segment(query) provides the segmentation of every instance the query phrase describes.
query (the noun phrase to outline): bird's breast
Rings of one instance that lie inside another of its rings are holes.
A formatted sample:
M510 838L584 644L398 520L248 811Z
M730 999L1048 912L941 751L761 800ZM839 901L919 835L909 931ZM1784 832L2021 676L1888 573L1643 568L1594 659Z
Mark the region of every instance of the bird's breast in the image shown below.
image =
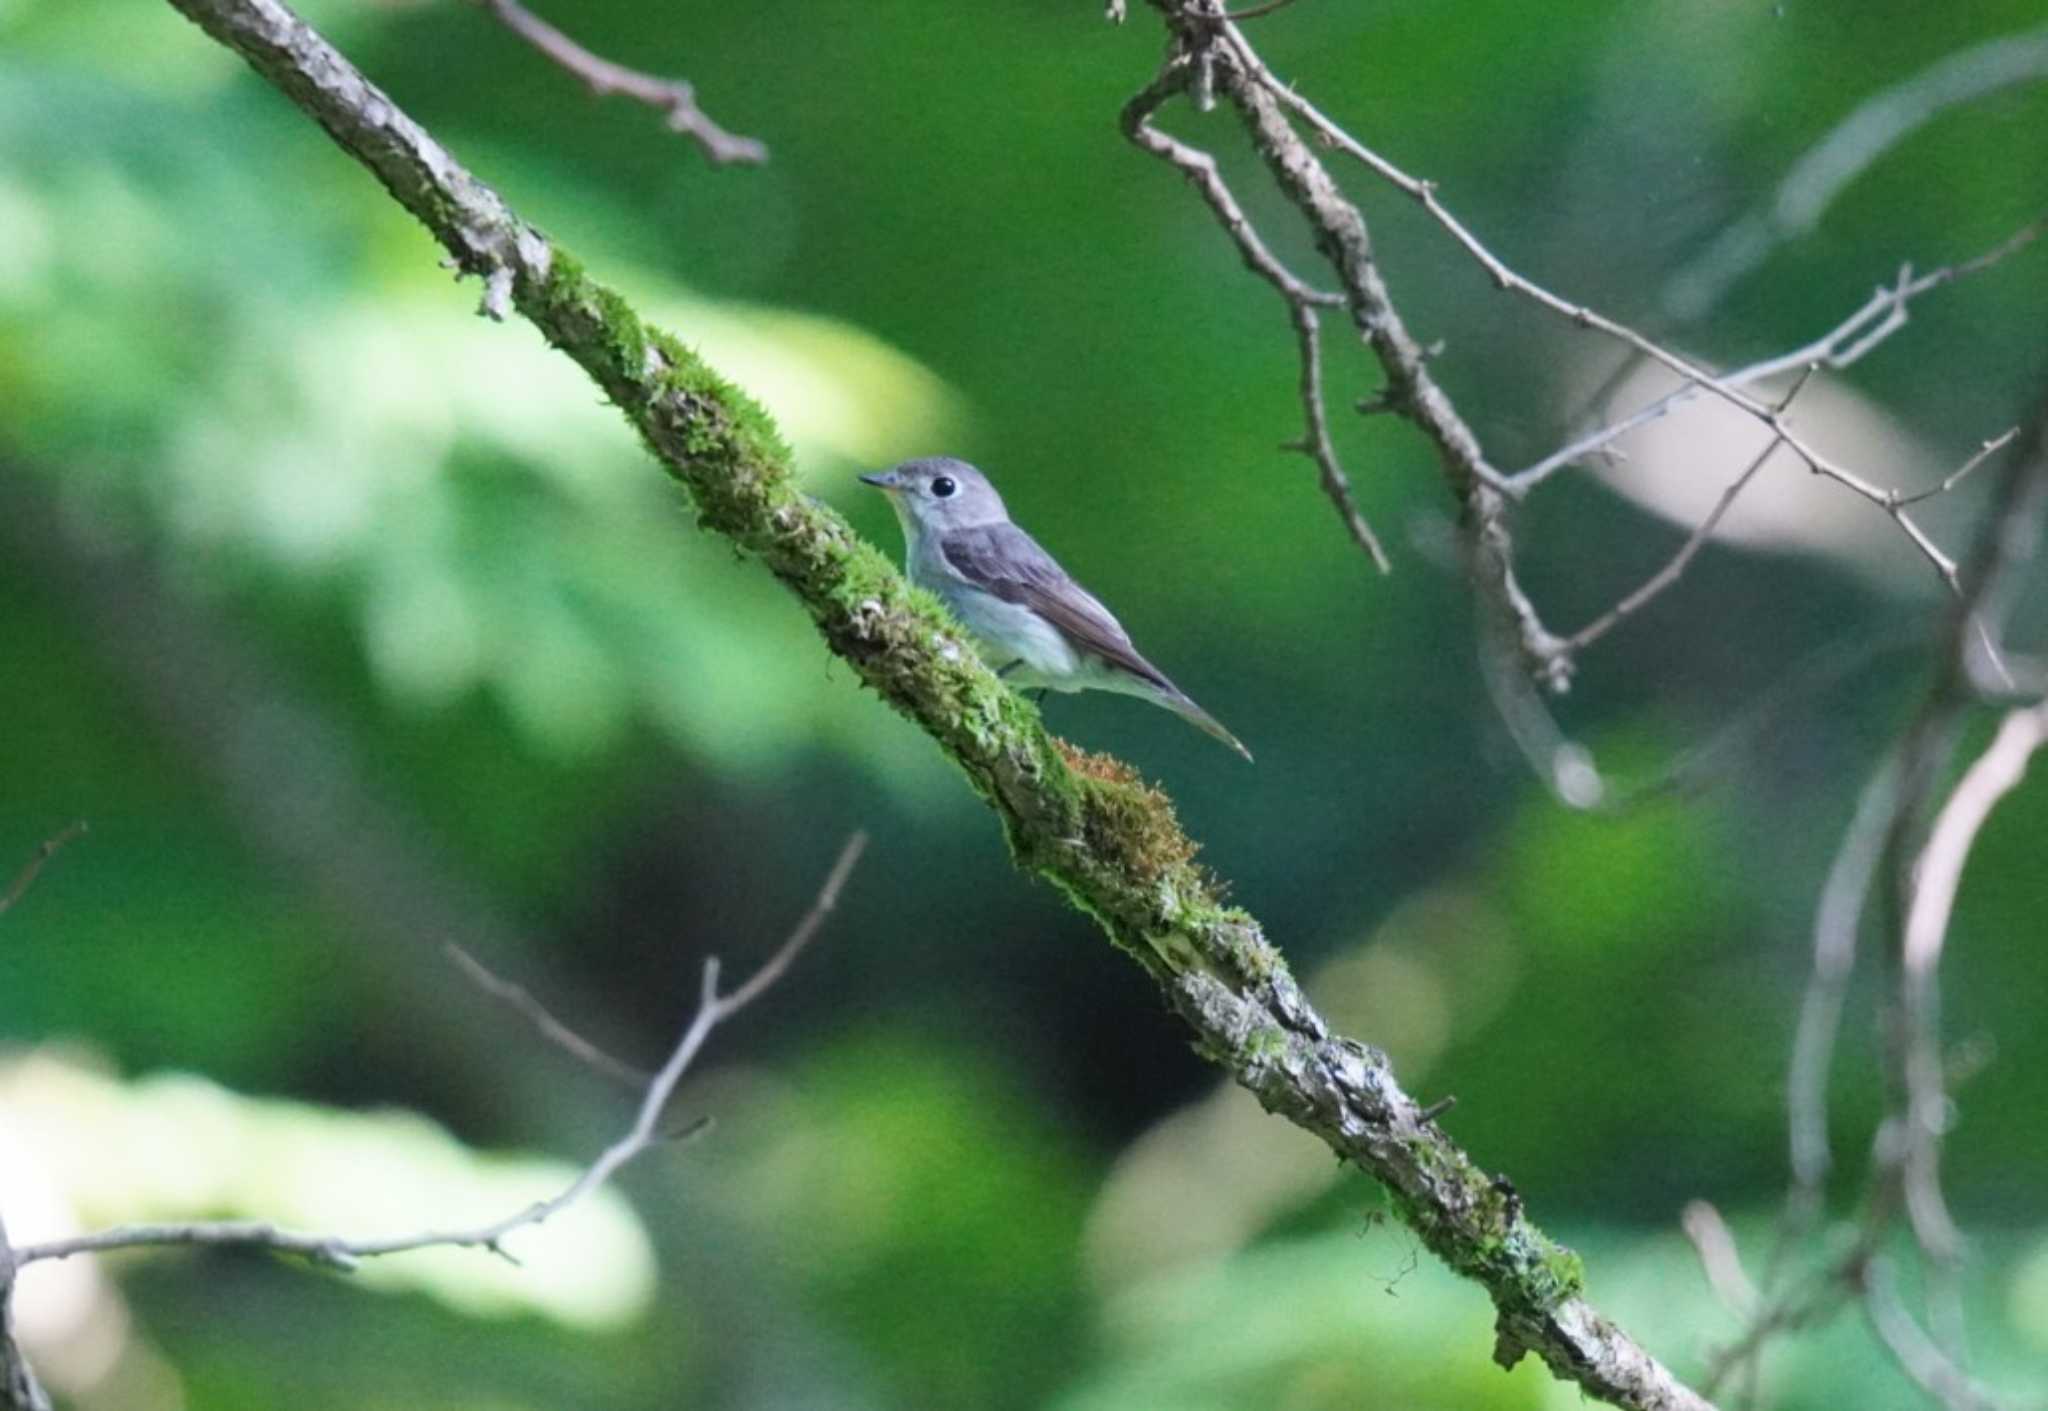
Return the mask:
M1005 680L1021 689L1047 687L1057 690L1081 689L1082 657L1058 628L1024 605L1010 602L949 573L929 576L914 575L921 585L934 592L972 633L983 658L998 671L1018 664L1006 672Z

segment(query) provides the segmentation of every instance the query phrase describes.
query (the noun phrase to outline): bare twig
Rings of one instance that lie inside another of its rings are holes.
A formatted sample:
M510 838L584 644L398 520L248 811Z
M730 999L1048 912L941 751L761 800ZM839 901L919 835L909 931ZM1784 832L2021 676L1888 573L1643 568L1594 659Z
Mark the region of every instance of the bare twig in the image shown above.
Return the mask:
M2016 231L1995 247L1971 259L1915 276L1903 270L1895 284L1879 287L1862 306L1829 331L1802 346L1728 372L1720 380L1730 387L1745 387L1806 365L1818 364L1829 372L1846 369L1906 325L1908 305L1920 296L1991 267L2037 240L2048 228L2048 217L2039 218ZM1586 461L1624 435L1658 419L1697 396L1703 388L1687 380L1621 420L1605 424L1511 475L1505 481L1516 493L1524 495L1561 469Z
M1304 437L1287 445L1311 457L1318 467L1321 486L1355 541L1382 574L1391 572L1391 563L1382 545L1357 505L1348 479L1339 462L1329 429L1324 394L1318 314L1308 303L1291 303L1291 312L1300 350L1300 395L1305 419Z
M1152 114L1170 93L1199 87L1229 95L1280 186L1300 208L1342 285L1345 305L1387 372L1387 390L1360 409L1401 413L1429 434L1464 505L1475 580L1483 599L1512 626L1525 667L1554 690L1569 680L1574 655L1677 580L1704 539L1690 541L1674 565L1577 638L1550 635L1515 579L1510 538L1496 492L1523 495L1544 479L1701 391L1717 396L1771 430L1771 448L1788 447L1810 469L1880 508L1950 589L1958 589L1958 566L1912 513L1927 494L1905 495L1847 467L1792 429L1782 410L1744 389L1789 366L1847 366L1902 326L1910 299L2004 257L2040 234L2038 222L1977 259L1915 278L1908 270L1837 328L1792 356L1773 358L1726 376L1591 308L1560 297L1513 270L1450 211L1432 183L1410 175L1344 130L1270 70L1226 12L1192 0L1157 0L1174 35L1174 48L1157 80L1125 109L1126 133L1194 178L1252 266L1287 298L1302 358L1305 403L1322 380L1313 340L1316 312L1300 300L1305 287L1274 262L1216 176L1212 158L1200 153L1201 172L1149 123ZM1289 124L1290 115L1324 144L1343 151L1414 200L1484 269L1495 284L1581 327L1598 331L1679 376L1683 386L1616 425L1602 428L1511 478L1489 465L1478 442L1427 373L1425 353L1408 334L1377 273L1363 219ZM1327 491L1349 525L1348 496L1314 405L1299 447L1317 459ZM1710 517L1710 529L1741 489L1743 480Z
M445 941L443 951L485 992L526 1016L542 1036L588 1066L633 1087L644 1087L654 1075L615 1058L559 1020L523 987L498 976L459 944Z
M1927 1394L1950 1411L2001 1411L2005 1404L1972 1378L1960 1367L1921 1329L1898 1296L1889 1261L1874 1256L1864 1270L1862 1306L1875 1333L1907 1376Z
M1343 306L1343 297L1311 288L1285 268L1267 247L1225 182L1213 157L1157 129L1150 119L1167 97L1185 87L1188 73L1184 66L1169 66L1157 80L1125 106L1121 124L1130 141L1179 169L1201 195L1238 248L1247 267L1275 288L1286 304L1296 334L1300 363L1300 396L1304 411L1304 435L1286 448L1307 453L1318 467L1321 485L1353 539L1383 574L1392 569L1384 548L1357 505L1329 434L1323 386L1317 306Z
M1214 156L1166 134L1152 123L1152 117L1167 99L1187 88L1187 66L1170 63L1153 82L1127 103L1121 114L1122 130L1133 143L1177 168L1208 204L1239 251L1247 268L1269 283L1290 303L1342 307L1344 296L1312 288L1288 270L1269 249L1222 178Z
M1909 1377L1964 1407L1986 1404L1961 1370L1960 1240L1938 1182L1940 1145L1953 1116L1948 1087L1955 1073L1941 1055L1935 973L1966 854L1990 810L2017 783L2028 758L2048 740L2048 701L2011 711L1991 745L1934 810L1964 713L1977 698L1972 664L1983 645L1993 650L2023 566L2034 552L2048 505L2048 415L2042 416L1996 495L1954 603L1934 682L1911 724L1873 772L1835 855L1815 922L1813 962L1788 1075L1787 1100L1792 1176L1781 1233L1764 1278L1766 1297L1740 1338L1713 1358L1705 1383L1711 1391L1742 1366L1755 1373L1769 1340L1820 1320L1859 1298ZM1827 1107L1829 1072L1864 916L1880 875L1894 879L1889 956L1893 977L1890 1108L1873 1141L1869 1192L1849 1250L1782 1292L1772 1293L1790 1251L1819 1225L1831 1163ZM1931 1340L1891 1294L1874 1257L1902 1213L1924 1261L1931 1321L1942 1336Z
M1570 661L1561 641L1547 630L1517 578L1499 473L1490 465L1477 437L1428 370L1430 351L1408 330L1377 269L1363 215L1344 195L1314 152L1291 125L1263 75L1269 76L1234 26L1194 5L1162 4L1176 45L1158 79L1125 110L1126 131L1133 135L1165 97L1206 74L1237 110L1254 146L1278 185L1302 214L1343 289L1343 303L1356 330L1379 362L1387 382L1382 401L1429 437L1450 486L1463 507L1464 548L1471 576L1482 601L1500 617L1529 672L1551 689L1562 690L1569 681Z
M1202 107L1212 91L1233 103L1280 189L1300 210L1343 290L1345 307L1386 374L1387 390L1360 408L1399 414L1427 433L1462 504L1480 599L1521 632L1520 653L1540 680L1563 686L1574 654L1677 580L1738 495L1779 448L1791 449L1810 469L1881 509L1957 597L1958 650L1924 722L1900 749L1865 803L1871 819L1838 866L1831 915L1823 920L1807 1063L1823 1080L1864 895L1887 863L1899 857L1904 820L1917 819L1940 775L1964 684L1965 645L1980 642L1994 664L1999 658L1982 576L1970 579L1910 511L1929 496L1891 489L1827 456L1791 425L1788 408L1750 390L1762 377L1794 367L1848 366L1903 328L1912 299L2023 247L2040 234L2038 221L1980 259L1916 277L1910 269L1794 360L1774 359L1727 377L1609 317L1551 292L1510 268L1453 215L1430 183L1408 175L1332 122L1272 73L1215 0L1155 0L1174 38L1165 69L1138 101L1144 126L1166 95L1186 88ZM1430 376L1426 353L1406 329L1379 275L1363 217L1295 129L1298 122L1324 144L1345 152L1416 201L1500 287L1581 328L1595 330L1677 376L1682 387L1618 428L1604 428L1515 484L1490 467L1473 433ZM1769 429L1770 441L1667 567L1579 638L1553 638L1515 583L1504 512L1506 496L1526 491L1561 466L1610 444L1613 437L1702 392L1717 397ZM1940 1130L1928 1125L1908 1138L1903 1161L1884 1155L1868 1221L1850 1254L1761 1310L1723 1368L1753 1361L1773 1332L1830 1316L1854 1295L1879 1233L1905 1209L1930 1259L1952 1254L1927 1217L1914 1215L1916 1173L1938 1198L1932 1158ZM1550 778L1555 762L1571 758L1569 743L1542 711L1522 713L1548 729L1517 733ZM1951 489L1976 467L1969 464L1945 483ZM1809 1168L1825 1171L1825 1142Z
M1598 618L1566 639L1571 651L1584 650L1677 582L1740 494L1759 473L1783 443L1782 435L1775 432L1766 445L1727 487L1706 517L1697 525L1676 553L1651 577ZM1773 412L1782 418L1818 368L1810 364Z
M1692 1245L1710 1285L1723 1304L1738 1315L1746 1318L1752 1316L1760 1302L1759 1292L1743 1267L1733 1235L1717 1208L1702 1199L1687 1202L1681 1214L1681 1228Z
M1954 606L1934 682L1914 719L1867 784L1830 872L1815 928L1814 971L1806 994L1788 1082L1793 1178L1778 1260L1792 1241L1810 1233L1820 1214L1829 1164L1826 1100L1828 1072L1863 914L1880 875L1893 878L1889 955L1894 991L1890 1030L1891 1105L1872 1145L1870 1194L1859 1225L1856 1258L1836 1266L1837 1288L1799 1289L1772 1304L1772 1310L1824 1305L1865 1289L1866 1266L1894 1220L1903 1212L1925 1264L1934 1325L1943 1331L1950 1363L1961 1353L1960 1317L1954 1300L1962 1245L1939 1186L1940 1147L1953 1116L1940 1040L1936 967L1969 842L2048 730L2048 703L2012 712L1998 739L1937 810L1935 805L1965 713L1975 699L1972 665L1983 643L1993 649L2021 567L2032 554L2048 504L2048 464L2037 419L2029 443L1999 489ZM1730 1358L1753 1359L1784 1322L1771 1310L1760 1316ZM1914 1337L1925 1337L1902 1311Z
M780 979L799 954L810 942L836 905L847 880L866 848L868 840L865 831L856 831L844 845L810 909L775 954L723 1002L722 1017L743 1008Z
M1936 976L1962 873L1977 836L1995 805L2020 783L2032 754L2048 741L2048 703L2008 712L1991 744L1964 773L1937 814L1911 870L1910 893L1899 941L1900 986L1905 1050L1899 1060L1904 1086L1906 1148L1900 1165L1908 1215L1923 1251L1937 1263L1952 1263L1959 1257L1961 1240L1941 1192L1938 1175L1939 1140L1950 1124L1948 1076L1939 1041Z
M1242 35L1226 26L1223 31L1256 81L1328 143L1344 151L1413 199L1484 269L1497 288L1521 296L1577 326L1599 331L1760 421L1805 462L1810 470L1839 484L1887 512L1951 590L1957 587L1957 567L1905 510L1896 492L1879 486L1830 457L1791 430L1777 411L1701 364L1667 348L1630 327L1587 306L1569 301L1517 273L1469 230L1437 197L1435 183L1412 176L1357 140L1274 75L1253 53Z
M1810 232L1844 188L1895 145L1947 108L2014 84L2048 77L2048 28L1996 39L1946 56L1913 77L1864 101L1792 166L1768 200L1727 227L1699 257L1669 281L1664 298L1665 307L1680 319L1695 319L1717 303L1727 290L1761 264L1779 244Z
M14 910L14 903L26 896L44 867L68 844L86 833L86 821L79 819L35 846L35 852L24 867L14 873L14 879L0 898L0 916Z
M1228 12L1222 17L1227 21L1237 23L1266 16L1285 8L1296 0L1264 0L1264 3L1257 4L1238 11Z
M303 1258L322 1266L350 1270L362 1259L440 1246L479 1248L507 1257L503 1239L523 1227L540 1224L599 1188L619 1169L665 1139L659 1125L671 1095L714 1029L759 997L782 976L824 922L867 840L858 832L846 844L811 909L773 955L748 980L727 995L719 992L720 963L715 956L704 961L697 1012L666 1060L648 1084L631 1127L559 1193L491 1223L465 1229L429 1230L376 1239L354 1239L282 1229L264 1222L241 1221L121 1226L93 1234L26 1246L13 1251L16 1264L144 1246L187 1245L254 1247Z
M2019 784L2034 753L2048 742L2048 702L2007 713L1994 739L1958 782L1936 819L1914 869L1917 881L1903 934L1903 963L1909 972L1931 973L1939 960L1962 871L1981 828L1998 802Z
M616 63L589 51L514 0L474 0L506 26L552 62L583 81L598 98L618 94L665 112L669 129L688 136L713 164L759 164L767 161L768 149L760 140L727 132L697 104L693 86L687 81L661 78Z
M1768 1302L1757 1304L1754 1315L1736 1339L1712 1352L1701 1375L1700 1384L1709 1395L1716 1394L1729 1379L1744 1368L1754 1369L1770 1342L1778 1336L1823 1324L1834 1318L1847 1305L1871 1252L1861 1237L1845 1254L1808 1273L1791 1289Z
M1948 492L2016 438L2019 429L2014 427L1997 437L1983 442L1980 448L1959 468L1934 486L1901 499L1901 505L1911 505Z
M1992 805L2009 788L2035 746L2039 708L2013 713L1983 762L1969 770L1936 808L1967 712L1975 702L1973 662L1984 651L1994 656L2020 573L2037 549L2048 491L2048 412L2034 421L2027 444L2001 484L1978 546L1934 685L1905 739L1899 795L1887 835L1885 863L1892 879L1891 944L1887 952L1895 992L1890 1038L1892 1094L1885 1127L1893 1139L1879 1152L1877 1177L1898 1183L1906 1217L1926 1266L1936 1324L1952 1358L1962 1355L1958 1286L1962 1246L1940 1184L1941 1148L1953 1118L1941 1045L1938 967L1949 916L1971 841Z
M74 822L40 844L29 860L16 875L4 894L0 894L0 915L4 915L18 903L50 860L69 843L88 831L88 826L82 819Z
M1893 749L1866 783L1828 871L1814 922L1812 971L1804 995L1787 1078L1787 1112L1792 1183L1787 1205L1787 1232L1793 1236L1808 1233L1820 1212L1832 1163L1827 1100L1828 1083L1864 912L1879 867L1900 784L1900 757Z

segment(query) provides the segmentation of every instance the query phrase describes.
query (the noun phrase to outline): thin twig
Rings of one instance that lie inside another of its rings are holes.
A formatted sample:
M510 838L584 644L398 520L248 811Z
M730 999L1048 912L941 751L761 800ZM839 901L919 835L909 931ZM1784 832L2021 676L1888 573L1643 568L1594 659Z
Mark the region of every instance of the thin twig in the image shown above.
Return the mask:
M665 79L615 63L586 49L514 0L475 0L493 16L555 64L586 83L596 96L622 95L666 113L668 128L690 138L713 164L761 164L768 159L768 149L762 141L726 131L698 106L693 86L684 80Z
M2014 712L1989 753L1937 802L1973 696L1973 662L1982 650L1998 656L1998 641L2023 568L2035 554L2048 501L2048 411L2038 415L2018 460L2005 477L1983 530L1964 594L1951 619L1949 641L1935 682L1907 738L1902 787L1887 840L1887 862L1893 881L1891 976L1895 988L1891 1052L1893 1091L1886 1122L1898 1138L1880 1160L1880 1173L1900 1182L1906 1217L1928 1267L1929 1285L1953 1303L1962 1244L1940 1185L1941 1148L1953 1118L1941 1045L1939 966L1956 889L1977 829L2034 748L2035 712ZM1960 1355L1960 1318L1952 1312L1937 1319L1954 1355Z
M1903 962L1908 971L1925 975L1937 966L1964 867L1977 836L1996 804L2020 784L2032 755L2048 741L2048 702L2034 707L2007 712L1993 741L1962 776L1938 815L1914 869L1917 882L1903 932Z
M1717 1208L1706 1201L1693 1200L1681 1212L1681 1228L1692 1246L1710 1285L1722 1303L1739 1316L1746 1318L1753 1315L1760 1302L1758 1290L1743 1267L1733 1235Z
M1830 870L1814 928L1814 958L1788 1075L1787 1104L1793 1174L1773 1271L1820 1220L1831 1162L1827 1100L1829 1072L1864 914L1879 877L1888 867L1902 880L1903 909L1895 908L1893 958L1898 996L1893 1036L1894 1104L1872 1145L1870 1194L1852 1255L1834 1268L1833 1277L1860 1291L1868 1258L1902 1209L1930 1265L1930 1288L1946 1285L1959 1257L1959 1242L1939 1186L1939 1149L1950 1115L1940 1048L1934 964L1942 948L1932 936L1937 919L1944 930L1968 835L1973 837L2027 731L2019 728L1958 813L1944 809L1949 839L1931 871L1924 863L1933 841L1911 849L1907 841L1942 777L1960 711L1970 698L1969 666L1977 641L1999 623L2048 497L2048 479L2038 429L2024 459L2007 480L1981 533L1962 599L1955 607L1936 681L1914 722L1884 758L1865 787ZM1753 1366L1766 1341L1809 1317L1832 1310L1846 1294L1825 1279L1777 1299L1717 1363L1710 1385L1740 1362ZM1921 958L1920 966L1905 963L1909 948ZM1921 900L1930 882L1938 891Z
M1429 437L1450 486L1465 511L1460 520L1467 563L1478 594L1509 631L1526 670L1550 689L1562 691L1569 682L1570 662L1561 640L1548 631L1517 578L1500 474L1489 464L1479 440L1427 368L1431 353L1409 330L1376 267L1363 214L1348 200L1251 67L1263 70L1233 25L1192 5L1162 5L1177 42L1160 76L1125 109L1126 131L1144 145L1137 132L1165 97L1204 76L1230 98L1271 175L1308 224L1343 289L1342 302L1357 333L1379 362L1386 379L1385 403ZM1218 45L1220 36L1235 36L1232 46Z
M1731 387L1743 387L1816 362L1828 371L1840 371L1850 366L1907 323L1907 306L1920 296L1991 267L2039 238L2048 228L2048 217L2041 217L2016 231L1991 249L1971 259L1915 276L1906 271L1895 284L1879 287L1864 304L1829 331L1802 346L1728 372L1720 379ZM1626 434L1661 417L1700 394L1702 387L1688 380L1623 419L1603 425L1504 479L1517 494L1525 495L1560 470L1589 459Z
M361 1259L441 1246L480 1248L509 1258L501 1242L518 1229L544 1222L602 1186L615 1172L664 1139L659 1124L673 1091L714 1029L756 999L778 980L819 929L866 844L865 833L856 833L846 844L811 909L775 953L746 982L727 995L719 992L720 963L715 956L704 961L697 1012L666 1060L647 1085L631 1127L559 1193L494 1222L466 1229L422 1231L377 1239L350 1239L283 1229L265 1222L237 1221L122 1226L88 1235L27 1246L14 1251L17 1264L143 1246L190 1245L255 1247L296 1256L327 1267L352 1270Z
M1722 493L1706 517L1693 530L1677 552L1645 582L1588 625L1566 639L1569 648L1577 652L1595 642L1677 582L1738 497L1784 442L1782 434L1775 431L1764 447ZM1777 406L1774 415L1783 416L1818 369L1811 363Z
M556 1018L526 988L498 976L459 944L445 941L443 950L482 990L526 1016L542 1036L586 1065L635 1088L644 1087L654 1075L614 1057Z
M1950 1411L2001 1411L2005 1404L1966 1373L1918 1326L1898 1295L1888 1260L1872 1257L1864 1273L1862 1306L1873 1330L1906 1375L1928 1395Z
M1168 98L1188 87L1187 66L1169 64L1154 81L1126 104L1121 115L1121 128L1134 144L1174 166L1193 185L1236 246L1247 268L1271 285L1290 303L1342 307L1343 295L1316 289L1295 276L1270 250L1223 179L1214 155L1174 138L1152 124L1152 117Z
M1832 1167L1827 1096L1835 1049L1864 914L1881 859L1900 785L1901 761L1897 750L1888 752L1863 789L1827 873L1813 925L1812 969L1804 995L1787 1076L1787 1112L1792 1182L1785 1211L1788 1236L1809 1234L1823 1206L1826 1181Z
M2048 739L2048 703L2008 712L1991 744L1968 768L1942 805L1910 870L1913 881L1898 946L1906 1050L1901 1059L1908 1144L1901 1164L1909 1219L1924 1251L1939 1264L1952 1264L1960 1255L1961 1239L1941 1192L1938 1176L1939 1140L1950 1124L1948 1076L1938 1040L1936 976L1964 867L1979 833L1995 805L2019 784L2033 755Z
M1959 468L1933 487L1902 498L1899 502L1903 505L1910 505L1947 493L2017 437L2020 428L2014 427L1997 437L1983 442L1979 449Z
M844 845L810 909L775 954L747 981L722 1002L726 1014L738 1011L779 980L810 941L836 906L843 887L867 847L868 837L864 831L855 831Z
M1701 1387L1712 1396L1739 1370L1753 1367L1773 1339L1783 1334L1816 1326L1831 1320L1845 1307L1858 1284L1862 1268L1871 1255L1867 1243L1861 1238L1842 1256L1807 1274L1794 1288L1770 1302L1760 1305L1737 1339L1712 1351L1700 1376Z
M1884 1312L1867 1297L1872 1258L1903 1212L1927 1266L1925 1282L1941 1340L1928 1339L1902 1308L1885 1337L1910 1376L1929 1386L1924 1349L1958 1370L1962 1339L1957 1295L1961 1245L1939 1186L1940 1145L1951 1119L1948 1068L1941 1053L1935 975L1955 894L1970 846L1995 802L2016 785L2027 758L2048 739L2048 701L2011 712L1993 744L1950 793L1946 806L1933 810L1964 712L1975 699L1974 664L1981 645L1996 653L1999 632L2048 511L2048 413L2043 413L1994 499L1952 609L1934 681L1917 715L1866 784L1831 866L1814 927L1813 970L1803 1004L1786 1089L1793 1176L1781 1231L1763 1282L1768 1295L1794 1244L1811 1234L1821 1218L1831 1162L1827 1105L1829 1073L1865 911L1881 874L1894 878L1890 957L1896 995L1890 1032L1893 1081L1887 1114L1873 1141L1868 1193L1849 1253L1763 1305L1740 1338L1713 1358L1706 1383L1710 1390L1741 1366L1756 1375L1765 1346L1774 1336L1831 1315L1853 1295L1862 1295L1867 1312Z
M1300 368L1299 391L1304 417L1303 437L1285 447L1308 455L1318 467L1320 484L1353 539L1381 573L1391 572L1391 564L1380 540L1358 506L1330 435L1324 394L1317 306L1343 306L1343 297L1312 288L1289 271L1266 246L1221 175L1213 156L1168 135L1153 125L1150 118L1167 97L1185 87L1188 75L1184 66L1169 66L1154 83L1125 106L1122 128L1132 142L1177 168L1201 194L1237 247L1247 267L1273 287L1286 304L1296 336Z
M4 915L16 905L51 859L68 844L88 831L88 825L82 820L74 822L39 845L29 860L16 875L4 894L0 894L0 915Z
M1288 446L1310 456L1318 467L1321 486L1354 540L1382 574L1391 572L1391 561L1376 534L1356 504L1349 479L1341 467L1329 429L1324 392L1318 314L1308 303L1289 301L1300 352L1300 395L1305 417L1304 437Z
M1672 351L1630 327L1587 306L1569 301L1517 273L1469 230L1437 197L1435 183L1410 175L1357 140L1275 76L1253 52L1240 33L1226 24L1221 30L1252 77L1282 105L1302 119L1320 138L1350 155L1417 202L1485 270L1498 289L1517 294L1580 327L1599 331L1729 403L1767 426L1816 473L1831 479L1887 512L1951 590L1958 589L1956 564L1899 505L1897 493L1880 487L1830 457L1793 432L1772 408L1694 360Z
M1227 21L1237 23L1266 16L1285 8L1296 0L1265 0L1265 3L1257 4L1238 11L1225 13L1222 18Z

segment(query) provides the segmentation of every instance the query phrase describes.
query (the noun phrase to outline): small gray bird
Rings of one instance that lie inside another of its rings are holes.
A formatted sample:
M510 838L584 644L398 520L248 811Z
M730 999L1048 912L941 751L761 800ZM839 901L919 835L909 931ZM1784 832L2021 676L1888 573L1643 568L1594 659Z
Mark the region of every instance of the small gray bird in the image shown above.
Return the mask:
M1097 689L1137 696L1167 709L1251 759L1245 746L1136 651L1127 633L1105 606L1072 579L1030 535L1012 523L998 492L978 469L958 459L927 457L859 478L887 493L905 534L907 573L914 583L936 594L977 637L982 657L1020 689L1047 688L1063 692Z

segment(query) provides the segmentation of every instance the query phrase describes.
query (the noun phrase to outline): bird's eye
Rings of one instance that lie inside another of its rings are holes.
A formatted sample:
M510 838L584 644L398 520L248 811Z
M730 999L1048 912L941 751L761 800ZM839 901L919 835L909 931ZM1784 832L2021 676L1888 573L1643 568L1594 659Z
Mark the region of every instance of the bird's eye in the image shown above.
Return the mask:
M931 493L938 498L946 498L951 496L957 491L957 484L953 478L945 476L938 476L931 483Z

